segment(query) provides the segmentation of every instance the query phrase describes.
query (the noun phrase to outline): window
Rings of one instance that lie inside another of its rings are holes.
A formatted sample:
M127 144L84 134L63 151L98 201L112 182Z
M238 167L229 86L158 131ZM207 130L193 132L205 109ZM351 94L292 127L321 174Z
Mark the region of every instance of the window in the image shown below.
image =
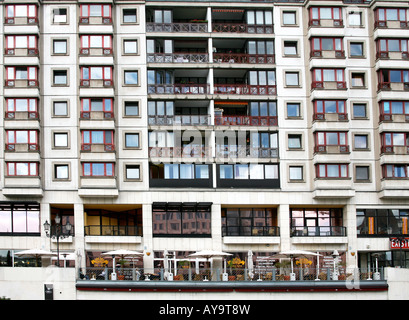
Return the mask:
M381 39L377 41L377 45L378 53L400 52L408 52L408 39ZM381 57L384 58L385 56L381 54ZM388 55L385 57L389 57Z
M64 132L60 132L56 133L56 131L53 135L54 141L54 147L59 148L67 148L68 146L68 133Z
M55 116L59 116L63 117L64 116L68 116L68 105L67 101L54 101L53 104L53 115Z
M294 56L298 54L298 48L297 50L298 45L297 41L284 41L284 55L287 56Z
M67 70L53 70L53 83L54 85L65 86L68 84L67 75Z
M138 85L138 71L124 71L124 84L127 85Z
M366 108L366 104L357 103L353 103L352 110L353 108L353 117L356 118L365 118L367 117Z
M20 25L22 22L22 18L26 18L25 23L29 24L33 24L38 22L37 13L37 6L35 5L6 5L5 15L6 17L6 23L9 24L14 24L16 21L17 18Z
M125 101L124 106L125 112L124 110L125 116L139 116L139 102L135 101Z
M382 140L383 146L409 146L409 134L407 133L383 133L382 136Z
M81 48L80 50L81 54L87 54L94 53L94 55L96 51L90 51L90 49L103 49L102 54L111 54L112 52L112 36L110 35L82 35L80 40L81 42Z
M114 118L113 105L113 99L111 98L81 98L81 118L91 118L91 112L103 112L104 114L104 119L112 119Z
M406 22L407 20L407 9L397 8L380 8L378 9L377 9L375 14L377 22L378 21L385 21L383 22L390 21L397 21Z
M348 165L346 164L317 164L316 167L316 172L317 178L348 178L349 174L348 173Z
M363 135L358 134L354 135L354 149L361 149L366 150L369 148L368 143L368 137L367 135Z
M369 172L369 166L357 166L355 167L356 173L356 180L359 181L367 181L370 179Z
M290 166L289 169L289 177L290 181L297 180L303 180L303 167L301 166Z
M183 179L188 180L203 179L207 180L210 179L210 172L209 165L205 164L165 164L167 163L156 166L151 165L150 172L152 179L159 179L174 180Z
M138 52L138 41L134 39L128 39L123 41L123 50L124 54L137 54Z
M83 163L82 164L83 172L83 176L88 177L113 177L115 173L114 172L114 165L113 163L93 162L85 162Z
M291 25L295 25L296 23L296 12L288 11L284 11L283 14L283 25L286 26Z
M342 209L338 208L329 209L327 208L290 208L290 218L291 236L346 236L345 227L343 227Z
M278 236L277 219L277 210L274 208L221 208L222 224L222 232L223 236Z
M362 57L364 56L363 43L359 42L351 42L350 45L350 56L353 57Z
M16 151L16 144L19 144L28 145L28 149L24 151L34 151L38 150L38 134L39 134L37 130L6 130L6 134L7 136L6 138L7 150L12 151Z
M125 8L127 9L123 9L123 23L137 23L137 10L133 8Z
M288 147L290 150L293 149L301 149L302 147L302 135L300 134L289 134L288 137Z
M333 81L340 82L344 82L344 69L314 69L313 72L313 79L317 82L335 82Z
M262 86L269 85L274 85L276 84L275 71L250 71L249 74L249 84L252 85L258 85Z
M89 23L89 18L92 17L100 17L104 18L102 23L109 23L113 21L111 20L112 10L111 5L105 4L104 5L100 4L81 4L80 9L80 16L81 14L80 21L82 23Z
M125 147L128 148L139 148L139 133L125 133Z
M272 11L260 11L262 10L256 11L250 11L250 10L246 12L246 21L248 25L272 25L273 23L273 16Z
M409 81L409 71L407 70L381 70L379 73L379 82L382 83L403 83L401 82L408 83Z
M326 146L330 145L337 146L343 146L347 145L347 132L318 132L315 134L316 138L316 142L318 146Z
M67 164L55 164L54 167L54 178L57 179L65 180L69 179L69 165Z
M344 114L346 113L345 106L345 100L315 100L314 99L315 115L330 114Z
M207 203L153 203L152 208L152 213L153 235L157 237L163 236L167 237L171 236L188 237L211 237L211 204Z
M289 86L299 86L299 73L297 72L285 72L285 77L286 85Z
M9 118L12 116L8 114L10 113L19 112L37 112L38 104L38 100L35 98L6 98L7 111L7 117Z
M112 67L81 67L81 80L112 80Z
M140 178L140 165L131 165L129 164L125 166L126 175L126 179L129 180L139 180Z
M361 88L365 86L365 74L363 73L352 73L351 76L351 83L352 87L361 87Z
M24 80L28 81L28 86L36 86L38 85L37 78L37 67L6 67L6 73L7 85L10 86L14 86L14 81L17 80Z
M408 174L409 166L405 164L386 164L388 165L383 165L383 177L386 178L397 178L395 179L404 178L408 178L409 176Z
M67 54L67 40L53 40L53 53L56 54Z
M56 8L58 9L53 9L53 23L63 23L63 24L68 22L67 15L67 9L65 8Z
M301 110L300 103L287 103L287 117L290 118L297 118L301 117Z
M315 51L319 52L324 51L343 51L343 39L341 38L332 38L320 37L316 37L311 39L312 48L313 52Z
M350 26L362 26L362 13L360 12L349 12L348 17L348 21Z
M224 165L220 165L220 172L219 179L242 179L246 180L251 179L249 180L270 179L278 179L278 165L256 164L238 164L234 165L230 164L226 164Z
M39 174L38 170L39 168L39 163L35 162L8 162L6 163L7 167L7 176L38 176Z
M9 55L17 54L16 53L16 49L27 49L26 53L24 53L30 55L37 54L38 52L38 40L37 36L33 35L9 35L7 36L6 37L6 48L5 53Z
M82 140L83 148L87 145L95 144L112 145L113 145L113 138L114 132L111 130L83 130L82 133Z
M4 203L0 204L0 233L4 234L19 235L40 235L40 205L37 203L25 203L18 202L14 203Z
M319 26L321 20L334 20L334 26L342 26L342 15L341 8L333 7L311 7L310 10L310 25L315 26Z
M366 236L370 235L387 237L390 235L408 235L408 220L409 214L407 209L357 209L356 213L357 229L357 234Z
M409 114L409 101L382 101L380 102L381 114L389 115L396 114Z

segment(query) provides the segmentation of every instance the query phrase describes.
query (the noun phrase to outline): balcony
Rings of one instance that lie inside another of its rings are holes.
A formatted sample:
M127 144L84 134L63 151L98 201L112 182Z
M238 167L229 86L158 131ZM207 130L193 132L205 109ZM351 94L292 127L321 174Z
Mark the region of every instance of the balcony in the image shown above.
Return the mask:
M236 95L256 95L254 96L263 95L277 95L276 85L257 85L235 84L214 84L214 94L229 95L229 94Z
M43 192L41 180L40 176L23 176L19 177L15 176L5 176L4 181L4 187L2 190L3 196L26 196L41 197L43 196Z
M350 152L350 147L347 145L319 145L314 147L316 148L314 149L315 153L326 154L346 154Z
M205 63L209 63L209 53L185 53L179 52L177 53L147 53L147 62L150 63Z
M133 236L142 236L142 226L129 225L88 225L84 227L85 229L85 236L128 236L126 237Z
M184 147L149 147L149 157L154 158L202 158L206 157L207 158L211 156L211 148L204 146L193 146L189 145Z
M270 148L254 147L247 145L246 146L242 145L216 145L216 157L221 158L278 158L278 148Z
M310 57L313 58L318 58L337 59L345 59L345 51L343 50L312 50L310 54Z
M257 54L235 53L213 53L213 59L214 63L226 63L233 64L231 63L250 64L275 64L275 54Z
M39 83L38 80L30 79L15 79L11 80L6 80L5 83L5 87L8 88L37 88L39 87Z
M152 84L148 84L148 94L178 94L195 95L208 94L210 85L206 84L158 84L154 85Z
M294 237L346 237L346 227L340 226L298 226L294 227L295 226L291 227L291 236Z
M147 22L146 25L146 32L149 33L208 33L208 23L206 22L172 23L157 23Z
M312 90L316 89L333 90L345 90L347 89L346 82L344 81L313 81L311 86Z
M236 236L243 237L265 237L280 236L280 228L277 226L234 226L228 225L230 226L222 226L222 236L225 237L238 237Z
M7 56L30 56L38 57L39 53L39 50L35 48L8 48L4 50L4 55Z
M10 144L6 144L5 149L6 152L39 152L40 149L38 144L36 143L8 143Z
M211 125L211 115L169 115L171 116L163 115L148 115L148 125L165 126L171 126L175 125L188 126L202 126L202 125L206 126Z
M333 122L348 121L348 114L346 113L314 113L313 116L313 121L326 121Z
M271 126L278 126L278 116L253 116L231 115L215 115L215 125L228 126L264 126L262 127Z
M409 82L380 82L378 85L378 91L409 91Z
M405 155L409 154L409 146L382 146L381 149L381 154L390 154L401 155Z
M217 22L212 24L212 32L215 33L224 33L257 34L274 34L273 25L255 25L243 23L217 23Z
M398 52L390 51L392 52L384 51L378 51L376 55L377 60L378 59L395 60L409 60L409 52Z

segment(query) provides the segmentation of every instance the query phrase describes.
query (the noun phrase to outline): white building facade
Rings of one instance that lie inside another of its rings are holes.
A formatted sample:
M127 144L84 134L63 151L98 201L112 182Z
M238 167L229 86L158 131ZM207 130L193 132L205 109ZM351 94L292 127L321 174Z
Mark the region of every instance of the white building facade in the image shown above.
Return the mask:
M2 266L11 267L24 263L13 254L23 249L40 248L55 251L58 243L46 237L43 224L61 216L63 228L69 222L73 227L69 237L59 242L59 252L75 255L69 264L81 270L93 267L93 261L104 252L117 249L137 250L144 253L137 263L140 268L151 269L163 267L165 250L172 253L175 261L182 261L191 253L204 249L228 252L245 261L252 250L256 267L278 252L299 249L322 254L321 267L338 250L342 267L375 268L375 261L381 266L408 267L409 167L409 51L408 47L409 7L405 1L215 1L211 2L193 1L75 0L3 0L0 7L2 42L2 111L0 136L5 145L0 150L0 255Z

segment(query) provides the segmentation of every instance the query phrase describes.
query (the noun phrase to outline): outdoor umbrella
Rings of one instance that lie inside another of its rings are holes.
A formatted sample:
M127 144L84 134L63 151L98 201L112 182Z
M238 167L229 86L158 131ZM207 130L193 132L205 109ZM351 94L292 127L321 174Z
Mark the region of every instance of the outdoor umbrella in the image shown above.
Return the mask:
M133 251L129 250L118 249L120 250L116 250L103 253L102 256L106 256L113 257L113 272L115 275L115 257L120 257L121 259L122 260L128 257L144 256L142 252Z
M17 256L30 257L34 257L36 260L36 266L38 266L38 260L39 258L44 256L48 256L48 257L56 255L56 254L50 251L48 251L40 249L30 249L28 250L24 250L13 254Z
M210 258L223 257L227 256L231 256L232 254L220 251L207 250L203 250L189 255L189 257L200 258L205 258L208 262Z
M294 275L293 264L293 258L296 257L315 256L320 256L320 254L308 251L300 250L290 250L286 251L283 251L277 254L272 256L272 258L288 258L288 256L291 260L291 274ZM295 280L295 277L292 279Z

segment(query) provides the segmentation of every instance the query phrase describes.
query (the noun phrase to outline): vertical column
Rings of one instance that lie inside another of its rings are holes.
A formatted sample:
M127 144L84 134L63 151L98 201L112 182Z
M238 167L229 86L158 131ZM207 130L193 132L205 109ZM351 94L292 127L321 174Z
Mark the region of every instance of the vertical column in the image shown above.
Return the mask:
M222 250L223 242L222 243L222 238L221 209L221 205L219 204L213 204L211 208L211 232L212 236L213 248L215 250Z
M291 250L290 233L290 212L289 205L287 204L281 204L279 207L277 212L278 216L278 224L280 228L280 235L281 251Z
M143 224L142 228L143 232L143 247L144 253L143 260L145 269L153 269L154 264L153 263L153 256L154 258L153 249L153 234L152 229L153 231L152 224L152 204L146 205L145 203L142 207L142 218Z
M357 257L358 255L357 231L356 216L356 206L353 204L349 204L345 206L344 215L344 225L346 229L348 241L347 240L348 246L346 254L346 264L347 268L357 267L358 263Z
M85 243L85 227L84 220L85 222L84 211L84 207L82 203L74 203L74 216L75 238L75 252L77 256L77 266L82 269L86 267Z

